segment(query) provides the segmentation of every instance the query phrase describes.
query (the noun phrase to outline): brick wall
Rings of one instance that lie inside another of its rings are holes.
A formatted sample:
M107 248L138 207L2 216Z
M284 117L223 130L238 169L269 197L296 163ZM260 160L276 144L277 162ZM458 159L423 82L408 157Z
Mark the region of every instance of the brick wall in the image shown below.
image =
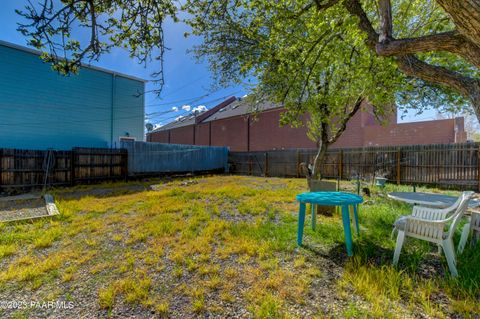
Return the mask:
M360 147L363 146L363 139L362 130L364 126L368 121L368 117L364 116L362 112L357 112L351 119L348 123L345 130L339 138L332 146L334 148Z
M364 142L365 146L401 145L418 144L438 144L455 143L454 119L446 119L444 120L431 121L408 123L396 124L389 126L382 126L378 125L374 126L368 126L363 128Z
M287 126L280 127L279 120L283 109L275 109L258 114L254 117L246 115L216 120L178 128L170 129L170 143L221 146L227 146L232 151L258 151L280 149L305 148L313 148L317 147L306 135L307 131L306 127L294 128ZM383 126L375 122L373 115L367 112L358 112L349 122L345 131L339 139L332 147L339 148L370 146L421 144L436 144L457 143L466 141L463 118L396 124L395 114L388 115L391 125ZM160 131L149 134L149 141L168 142L168 131ZM193 135L195 129L195 142Z
M173 144L189 144L193 145L194 143L194 133L195 125L187 125L189 126L185 126L176 128L170 130L170 143Z
M316 148L315 143L308 138L306 134L307 130L306 127L298 128L293 128L289 125L281 126L279 125L280 116L284 111L280 109L275 109L258 114L257 116L252 118L250 128L250 151L257 151L279 149L304 148Z
M206 146L210 145L210 123L202 123L195 126L195 145L206 145Z
M167 131L158 131L147 134L147 141L149 142L168 143L169 143L169 131L165 130Z
M248 123L248 116L238 116L229 118L216 120L211 122L211 146L229 146L231 151L248 151L248 129L247 131Z

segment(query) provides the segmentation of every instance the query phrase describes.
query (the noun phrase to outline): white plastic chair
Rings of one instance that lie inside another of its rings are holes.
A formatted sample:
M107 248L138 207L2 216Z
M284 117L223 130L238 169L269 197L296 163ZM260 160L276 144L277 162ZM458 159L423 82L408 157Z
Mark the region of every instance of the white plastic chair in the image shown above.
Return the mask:
M470 235L472 235L472 243L477 242L480 238L480 212L478 211L471 211L471 217L468 223L465 224L462 233L458 248L458 253L462 253L466 244L467 241Z
M478 212L474 212L476 213L472 213L470 229L473 234L474 240L476 241L480 240L480 213Z
M405 236L411 237L428 241L436 244L443 248L451 274L454 276L458 275L456 264L454 247L452 238L458 224L467 209L469 201L474 192L464 192L454 204L448 208L440 209L431 208L419 206L414 206L412 215L400 217L393 225L398 232L395 251L392 264L397 265L401 250L404 242ZM449 223L450 227L446 230Z

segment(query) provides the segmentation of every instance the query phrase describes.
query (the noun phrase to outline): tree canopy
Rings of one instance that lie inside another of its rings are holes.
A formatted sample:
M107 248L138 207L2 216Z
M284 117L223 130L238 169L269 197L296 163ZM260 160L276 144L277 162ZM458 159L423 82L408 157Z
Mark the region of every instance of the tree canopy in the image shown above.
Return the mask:
M357 28L351 28L351 34L363 38L369 50L379 56L392 58L400 71L407 76L404 89L397 92L397 102L405 106L440 105L438 101L453 107L463 107L467 101L473 105L476 115L480 119L480 81L478 70L480 63L480 0L397 0L391 4L390 0L299 0L261 1L207 0L189 1L183 6L174 0L41 0L34 3L29 1L18 13L26 19L18 28L29 40L30 45L44 51L43 58L54 65L55 69L63 73L75 72L82 61L96 59L113 47L124 47L140 62L145 63L153 57L163 62L164 44L162 24L168 16L175 20L177 11L184 8L190 12L198 33L201 19L212 22L208 37L213 36L221 27L215 23L227 23L222 26L230 32L224 40L227 44L237 37L232 19L239 19L247 23L251 20L253 34L267 22L241 14L256 8L265 8L269 15L261 14L257 9L255 14L268 20L276 21L275 27L284 28L298 26L291 20L297 20L301 25L305 20L304 16L322 19L301 27L309 34L309 28L334 19L345 20L349 24L354 21ZM231 62L231 79L238 74L238 64ZM83 30L89 33L88 40L80 41L78 34ZM161 65L158 71L160 89L163 82L163 73ZM344 10L343 19L337 16L337 10ZM331 40L328 35L318 41L323 42ZM243 50L241 57L251 54ZM223 73L223 82L230 79ZM228 65L223 65L222 69L226 70ZM332 26L331 32L337 32ZM224 47L227 53L231 49ZM251 69L245 64L244 69Z
M353 8L362 12L357 14L352 10L353 1L297 1L233 0L229 1L193 0L185 4L193 18L189 20L195 34L203 36L204 42L193 50L197 57L207 59L219 82L225 84L247 77L255 77L259 83L254 93L256 99L266 98L285 105L287 111L282 118L282 122L297 124L304 113L309 114L309 136L318 143L320 159L327 146L334 143L344 130L347 122L358 110L360 101L367 100L373 105L374 114L383 115L395 101L399 106L423 108L434 106L463 107L466 101L464 97L450 87L414 76L402 69L403 55L399 58L393 54L380 54L375 46L387 44L375 29L383 29L388 20L381 17L379 6L381 1L366 1ZM414 28L417 35L432 30L442 31L452 27L452 23L438 6L431 2L423 1L399 1L390 12L401 19L394 32L401 38L411 33ZM423 64L432 63L438 69L443 64L466 76L476 76L475 68L458 56L443 52L422 53ZM375 34L375 39L362 28L366 22ZM421 58L412 55L408 63Z
M319 168L327 148L341 136L348 122L367 100L376 114L380 117L391 110L396 92L403 83L403 77L397 70L392 58L380 58L367 47L364 34L358 30L355 19L342 7L332 7L326 10L300 13L288 3L265 1L236 1L228 2L193 1L191 6L194 19L189 20L195 33L204 37L204 42L195 48L196 56L207 58L213 70L225 84L251 75L259 81L252 98L260 102L264 99L283 105L286 109L280 121L285 124L301 125L307 113L308 136L320 146L313 172L318 177L320 172Z
M153 75L157 79L160 91L164 83L163 72L163 55L165 47L163 32L163 23L167 17L177 20L176 16L177 8L173 0L41 0L37 2L30 2L23 8L15 11L27 21L19 24L18 31L28 38L28 44L44 52L42 58L47 62L52 63L54 69L61 73L76 73L81 63L85 61L98 60L101 55L107 53L114 47L121 47L127 49L131 57L135 58L141 63L147 63L153 58L160 61L160 67Z

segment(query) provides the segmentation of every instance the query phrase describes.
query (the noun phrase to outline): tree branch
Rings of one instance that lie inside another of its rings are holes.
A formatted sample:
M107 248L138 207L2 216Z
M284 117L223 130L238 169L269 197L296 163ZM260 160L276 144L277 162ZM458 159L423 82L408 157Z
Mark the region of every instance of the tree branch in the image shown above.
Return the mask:
M375 47L378 42L379 35L378 34L373 27L368 17L363 9L359 0L345 0L344 5L348 12L353 15L357 17L359 20L358 24L360 29L367 34L367 38L366 43L371 49L375 51Z
M423 52L444 51L458 54L476 66L480 68L480 55L477 53L480 48L477 47L457 31L450 31L442 33L429 35L415 38L391 39L388 41L381 42L376 45L376 51L379 56L391 56Z
M465 96L470 97L473 92L471 90L478 90L479 85L478 80L464 76L457 72L452 71L443 67L431 65L419 59L413 55L396 56L396 60L401 71L407 75L416 77L429 82L448 86L460 92Z
M472 101L476 113L480 118L480 80L468 77L456 72L443 67L428 64L408 52L398 52L390 55L394 56L398 65L400 70L407 75L435 84L449 87L459 92ZM357 16L359 20L358 24L359 28L367 34L367 38L366 42L368 46L378 54L376 48L378 44L378 40L379 36L376 32L362 7L359 0L345 0L344 5L350 14ZM469 61L474 61L478 62L478 58L474 58L470 56ZM413 44L408 44L409 50L413 50ZM470 2L473 1L480 2L480 0L465 0ZM456 50L464 50L465 46L462 48L456 48ZM395 42L393 46L398 45ZM473 54L479 51L473 51ZM403 41L401 40L393 40L394 41ZM426 40L429 40L427 36Z
M330 0L323 4L322 5L321 0L313 0L304 7L298 12L293 15L293 18L297 18L301 16L307 12L311 9L315 7L317 11L321 11L329 8L338 3L341 0Z
M343 132L345 131L348 121L357 113L361 106L365 98L363 96L359 96L355 102L354 106L353 106L352 110L343 117L338 129L336 133L328 139L328 144L332 144L336 142Z

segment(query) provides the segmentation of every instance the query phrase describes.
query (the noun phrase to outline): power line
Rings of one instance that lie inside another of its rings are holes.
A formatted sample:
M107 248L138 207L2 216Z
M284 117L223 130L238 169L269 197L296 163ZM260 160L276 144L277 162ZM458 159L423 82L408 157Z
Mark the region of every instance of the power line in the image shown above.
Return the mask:
M163 97L166 97L181 90L182 89L189 86L189 85L193 84L199 80L200 80L208 76L208 74L203 76L202 76L191 81L178 88L166 95ZM159 92L158 89L152 89L154 90L149 90L142 93L140 94L143 94Z
M173 101L169 102L154 104L145 105L147 106L145 107L152 106L162 106L169 105L173 104L180 103L192 100L193 99L206 97L212 94L213 93L208 93L203 95L195 97L194 97L178 100Z
M190 99L186 99L182 100L182 102L186 102L186 104L191 104L200 101L204 98L224 90L223 88L216 90L205 94L201 96L195 97ZM176 104L172 102L173 103L167 103L161 105L163 106ZM237 91L228 95L228 96L236 94L241 91ZM151 106L153 106L152 104Z
M221 100L223 100L231 96L236 94L237 93L241 91L237 91L230 94L214 99L207 101L202 102L202 104L205 104L217 102ZM170 111L161 111L157 112L148 113L146 114L150 116L152 115L156 115L158 113L167 113ZM198 100L194 102L197 102L202 100Z
M170 116L166 118L161 119L162 121L169 120L174 119L172 118L177 118L177 117L189 114L191 114L190 111L185 111L181 113L176 113L175 115L171 116ZM213 102L216 102L220 100L225 100L225 98L231 96L232 94L230 95L226 95L228 96L221 97L217 99L206 102L205 103L205 104ZM239 92L237 92L232 93L235 94Z
M14 123L0 123L0 126L21 126L26 127L30 126L35 127L48 125L69 124L81 124L95 122L109 122L112 120L111 117L104 119L95 119L89 120L83 119L79 119L83 114L76 114L76 118L79 120L72 120L72 115L69 115L69 119L65 120L65 119L55 121L45 122L46 121L38 122L29 122L25 121ZM190 114L190 110L178 113L171 110L161 111L147 114L130 116L116 117L113 118L114 122L116 120L134 119L143 118L144 121L149 119L152 120L157 117L170 113L174 112L174 115L159 120L163 121L167 121L180 116L184 116ZM205 104L216 102L222 100L239 92L239 90L228 95L207 101L203 102ZM34 110L40 112L45 115L45 110L39 110ZM107 107L103 109L109 112L110 108ZM69 110L67 107L66 108L62 108L62 110ZM214 93L214 92L205 95L207 96ZM31 110L29 110L29 114L32 114ZM95 108L100 108L98 107L92 107Z

